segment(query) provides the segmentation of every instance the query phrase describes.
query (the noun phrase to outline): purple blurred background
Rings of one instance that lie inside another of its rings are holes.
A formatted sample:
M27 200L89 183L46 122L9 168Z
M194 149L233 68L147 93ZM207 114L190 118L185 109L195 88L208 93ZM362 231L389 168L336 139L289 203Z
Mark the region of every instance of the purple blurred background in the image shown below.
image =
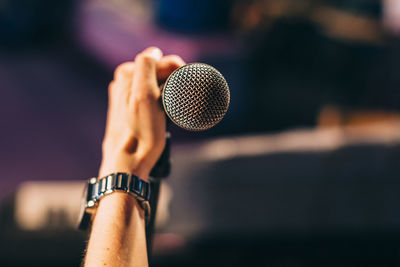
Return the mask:
M275 159L283 169L275 172L276 177L286 177L281 171L294 168L287 176L304 178L296 167L310 161L309 170L330 175L332 170L319 160L301 161L315 152L313 146L306 145L299 155L297 144L302 144L301 135L294 134L281 145L290 149L272 149L278 141L267 142L259 135L274 136L306 128L312 136L320 130L345 129L344 145L359 146L370 144L383 147L383 153L370 150L365 165L356 159L364 153L362 149L351 153L351 161L360 165L350 179L363 176L364 172L375 173L375 177L387 177L394 196L399 184L394 178L398 160L400 93L400 3L396 0L375 1L369 0L215 0L195 1L173 0L57 0L7 0L0 4L0 88L2 103L0 107L0 172L0 202L13 195L20 183L26 181L81 181L96 174L100 163L107 105L107 87L113 76L113 70L119 64L133 59L137 53L149 46L158 46L166 54L178 54L187 62L204 62L215 66L226 78L231 88L231 105L227 115L217 127L204 133L188 133L172 125L173 151L182 162L175 167L176 176L188 173L185 160L179 153L189 154L190 148L218 140L232 144L239 156L247 143L240 146L242 138L256 137L247 155L269 153L293 153L293 157ZM169 182L182 202L188 200L181 196L188 187L201 198L205 185L188 184L181 188L176 179ZM261 160L254 160L254 164L270 166L260 171L260 175L272 174L275 160L268 157ZM273 266L311 266L310 262L302 257L277 263ZM329 163L344 169L337 176L345 175L347 168L346 154L340 154ZM387 265L378 263L372 266L390 266L399 261L398 255L399 247L393 245ZM383 222L382 229L396 229L400 224L398 216L389 212L385 222L396 227L388 228ZM221 145L209 155L230 155L233 150L232 146ZM337 136L323 133L321 138L336 146ZM184 260L170 265L184 264L199 256L191 251ZM295 196L297 186L289 183L277 188L287 188ZM178 220L164 229L179 232ZM353 259L337 266L357 266L357 261ZM20 266L8 258L2 266ZM224 166L228 169L241 164L228 161ZM233 266L234 261L220 261L218 265ZM397 198L385 204L393 207L400 202ZM271 185L259 184L260 194ZM187 218L181 214L182 220L196 217L194 210ZM253 167L245 165L239 169L245 172ZM265 145L269 147L261 153L256 149ZM228 190L234 190L228 187L224 192L233 199ZM213 173L213 165L204 169ZM208 228L205 222L196 228ZM44 266L46 262L38 260L36 264ZM375 205L366 201L364 208ZM322 210L315 218L326 214ZM269 262L259 259L258 264ZM340 194L332 193L332 199Z

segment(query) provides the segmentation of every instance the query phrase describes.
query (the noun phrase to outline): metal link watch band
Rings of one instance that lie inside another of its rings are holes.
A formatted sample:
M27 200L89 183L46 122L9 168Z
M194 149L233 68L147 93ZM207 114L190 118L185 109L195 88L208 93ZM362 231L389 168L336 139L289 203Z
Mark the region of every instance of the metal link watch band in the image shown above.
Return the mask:
M135 196L138 200L143 201L149 201L150 197L150 184L142 180L138 177L132 174L122 173L114 173L100 179L94 186L92 194L92 199L97 201L106 195L115 191L120 191L129 193Z
M101 198L116 191L128 193L136 198L138 202L145 212L146 221L150 214L150 207L149 203L150 195L150 184L142 180L138 177L132 174L122 173L113 173L97 180L97 178L91 178L88 182L86 194L84 197L84 203L81 217L78 228L85 231L89 226L98 204Z

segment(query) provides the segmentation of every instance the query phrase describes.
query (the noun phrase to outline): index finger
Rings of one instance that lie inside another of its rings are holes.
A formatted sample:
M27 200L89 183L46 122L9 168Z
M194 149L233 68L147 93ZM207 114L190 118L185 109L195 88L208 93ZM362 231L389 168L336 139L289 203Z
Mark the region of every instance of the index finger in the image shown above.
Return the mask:
M158 62L157 67L157 76L159 83L161 83L165 82L169 75L174 71L185 64L184 60L180 57L176 55L169 55L165 56Z
M135 77L132 84L132 92L135 94L146 93L147 91L151 92L154 89L158 89L157 80L157 76L156 71L157 63L162 57L162 52L159 48L151 47L146 49L135 57Z

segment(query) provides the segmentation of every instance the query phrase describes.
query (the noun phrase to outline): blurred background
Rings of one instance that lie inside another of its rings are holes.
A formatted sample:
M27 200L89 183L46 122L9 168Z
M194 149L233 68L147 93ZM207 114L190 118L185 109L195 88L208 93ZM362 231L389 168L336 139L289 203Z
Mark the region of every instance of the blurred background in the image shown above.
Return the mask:
M398 266L400 262L400 182L398 174L400 155L400 1L396 0L108 0L1 0L0 5L0 152L0 266L80 266L88 235L74 229L85 179L97 174L100 161L107 105L107 86L117 65L133 59L136 54L148 46L158 46L167 54L178 54L187 62L204 62L214 66L226 77L231 89L231 106L220 125L206 132L190 133L172 126L172 173L162 186L152 260L152 266L342 266Z

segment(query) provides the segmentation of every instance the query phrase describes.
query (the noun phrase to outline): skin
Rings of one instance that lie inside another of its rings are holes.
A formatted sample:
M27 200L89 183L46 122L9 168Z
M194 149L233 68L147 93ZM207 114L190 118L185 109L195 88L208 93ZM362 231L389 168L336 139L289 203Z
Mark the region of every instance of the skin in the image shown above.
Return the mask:
M172 72L185 63L180 57L175 55L163 56L161 50L155 47L151 47L138 54L133 62L124 63L117 67L114 75L114 79L109 86L109 102L105 135L102 147L103 155L98 177L103 177L111 173L118 172L132 173L147 181L152 168L160 156L165 145L165 130L166 118L159 101L161 95L159 84L163 83ZM148 266L146 246L144 213L134 197L124 193L116 192L101 199L93 222L84 263L85 266Z

